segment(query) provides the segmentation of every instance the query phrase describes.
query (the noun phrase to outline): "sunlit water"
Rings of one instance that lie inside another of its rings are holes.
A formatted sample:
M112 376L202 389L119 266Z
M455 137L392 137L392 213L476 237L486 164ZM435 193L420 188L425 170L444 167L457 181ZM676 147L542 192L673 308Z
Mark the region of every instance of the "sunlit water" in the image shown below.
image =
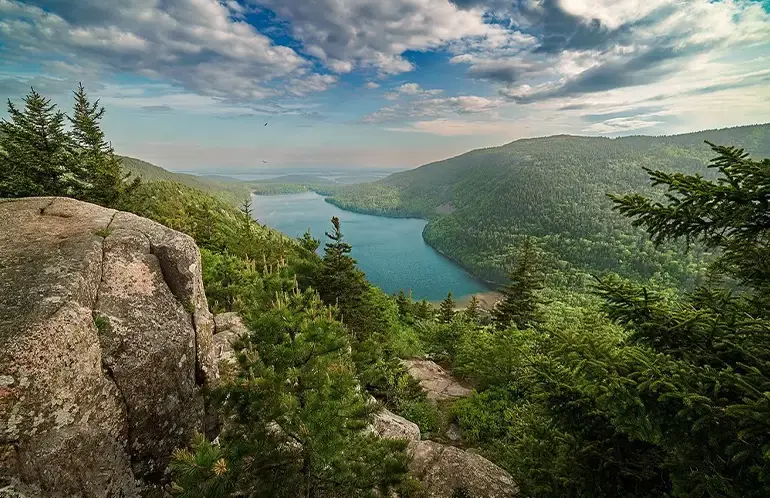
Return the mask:
M425 243L421 235L426 222L418 219L389 218L348 212L328 203L318 194L308 192L299 194L263 196L252 196L252 208L255 219L292 236L300 236L309 228L316 239L325 239L324 234L331 226L330 220L334 215L340 218L345 239L353 246L353 254L362 270L366 272L369 280L388 293L394 293L401 289L411 290L415 299L441 300L449 290L458 298L467 295L488 290L483 284L473 278L465 271L438 253Z

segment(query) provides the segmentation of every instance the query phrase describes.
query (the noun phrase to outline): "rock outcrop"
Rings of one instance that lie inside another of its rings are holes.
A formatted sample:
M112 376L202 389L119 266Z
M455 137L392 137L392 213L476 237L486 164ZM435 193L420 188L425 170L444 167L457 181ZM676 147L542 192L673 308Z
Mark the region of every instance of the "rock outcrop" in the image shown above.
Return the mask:
M428 399L435 401L439 401L451 399L455 399L471 395L471 390L463 386L453 377L440 366L433 361L421 359L402 360L409 374L417 380L424 391L426 391Z
M512 498L518 494L518 489L512 478L507 472L481 456L458 448L426 440L421 441L411 441L408 448L411 456L410 473L419 480L428 497L437 498L452 498L460 490L464 490L468 496L476 498Z
M215 327L213 340L214 354L217 362L224 361L233 364L236 362L235 354L231 343L248 332L239 313L235 312L226 312L214 316Z
M203 430L204 409L199 387L217 377L212 345L213 322L203 290L199 250L190 237L138 216L64 198L32 198L0 201L0 480L25 491L26 496L134 497L145 493L163 481L172 449L186 445L195 432Z
M421 433L419 426L416 424L383 408L382 410L375 414L373 422L373 429L380 437L388 439L404 439L412 441L419 441Z

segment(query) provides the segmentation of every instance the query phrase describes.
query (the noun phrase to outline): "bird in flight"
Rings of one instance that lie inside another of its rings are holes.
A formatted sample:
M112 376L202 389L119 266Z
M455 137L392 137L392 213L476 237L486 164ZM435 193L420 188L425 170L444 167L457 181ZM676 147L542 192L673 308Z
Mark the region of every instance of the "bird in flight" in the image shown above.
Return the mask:
M267 126L268 124L268 122L267 122L262 126Z
M263 163L267 164L267 161L266 160L262 160Z

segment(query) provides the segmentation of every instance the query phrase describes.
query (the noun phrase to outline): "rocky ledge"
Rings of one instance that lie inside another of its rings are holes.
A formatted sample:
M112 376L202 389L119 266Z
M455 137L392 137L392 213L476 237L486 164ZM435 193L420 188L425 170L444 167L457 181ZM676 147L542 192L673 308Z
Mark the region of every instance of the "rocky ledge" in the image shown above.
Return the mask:
M199 388L217 377L212 350L213 320L205 302L198 248L190 237L134 215L64 198L32 198L0 201L0 488L28 496L132 497L152 494L166 479L165 471L173 449L187 444L196 431L203 430L204 410Z

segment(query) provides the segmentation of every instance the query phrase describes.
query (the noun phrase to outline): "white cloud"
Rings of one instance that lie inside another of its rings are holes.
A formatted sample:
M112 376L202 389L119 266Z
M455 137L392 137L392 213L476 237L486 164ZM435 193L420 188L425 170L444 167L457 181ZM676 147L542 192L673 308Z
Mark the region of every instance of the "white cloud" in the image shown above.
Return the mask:
M308 53L323 60L327 67L339 72L349 72L353 67L364 68L373 68L383 75L402 73L414 69L413 64L402 55L407 50L428 50L438 48L450 42L469 37L484 37L500 31L497 27L485 23L482 10L463 10L447 0L349 0L342 2L335 0L252 0L257 4L273 10L280 17L289 22L292 35L302 41Z
M379 84L375 82L370 81L366 83L365 86L368 89L376 89L380 87L380 85Z
M365 117L362 121L369 123L396 122L415 118L436 117L471 114L486 114L491 116L498 107L504 104L501 100L477 96L457 96L441 98L425 98L385 107Z
M389 100L396 100L402 96L408 96L410 97L421 96L425 97L430 96L434 96L442 93L441 89L422 89L418 83L404 83L393 91L384 94L384 97Z
M176 83L195 93L222 98L252 100L275 94L269 82L279 79L291 79L291 88L325 88L330 82L328 78L310 72L307 61L291 48L274 44L269 38L237 16L245 11L238 2L231 0L224 4L216 0L169 0L161 3L154 0L139 0L132 2L116 0L80 0L76 3L47 0L24 3L13 0L0 0L0 39L7 53L22 61L27 58L73 65L83 61L107 74L127 72Z

